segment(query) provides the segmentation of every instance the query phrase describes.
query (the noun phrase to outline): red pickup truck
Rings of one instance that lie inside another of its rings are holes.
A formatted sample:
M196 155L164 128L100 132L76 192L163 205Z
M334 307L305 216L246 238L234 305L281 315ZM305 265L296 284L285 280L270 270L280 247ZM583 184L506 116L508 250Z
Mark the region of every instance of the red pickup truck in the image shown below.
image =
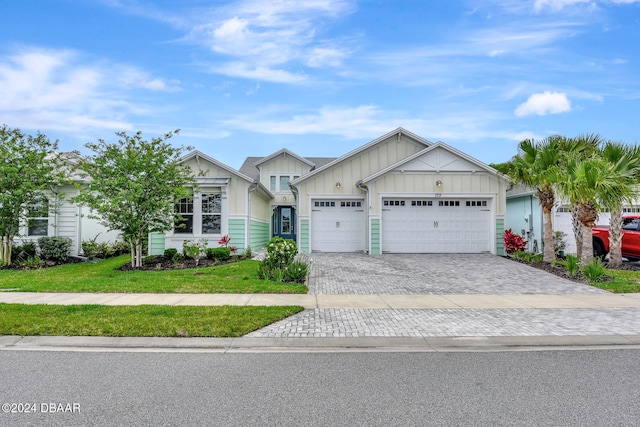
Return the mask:
M623 217L622 256L631 261L636 261L640 260L640 215L629 215ZM597 226L592 229L594 256L604 258L609 252L609 227Z

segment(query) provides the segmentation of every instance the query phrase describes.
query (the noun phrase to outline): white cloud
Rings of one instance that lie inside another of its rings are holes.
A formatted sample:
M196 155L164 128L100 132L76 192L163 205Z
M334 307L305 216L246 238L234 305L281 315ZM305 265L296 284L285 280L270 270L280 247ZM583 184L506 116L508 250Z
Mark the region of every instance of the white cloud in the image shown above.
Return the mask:
M549 114L557 114L571 111L571 104L565 93L544 91L544 93L538 93L531 95L527 101L521 104L515 109L514 114L519 117L522 117L532 115L538 115L543 116Z
M176 90L177 86L131 66L108 64L101 62L86 62L79 52L68 50L51 50L28 47L0 58L0 114L9 126L33 129L44 129L80 133L90 129L130 130L132 126L129 117L133 115L148 115L152 108L135 100L131 92L138 89L156 91Z
M550 9L552 11L558 11L568 6L572 6L576 4L584 4L595 5L595 2L592 0L535 0L534 6L534 10L538 12L546 8Z
M266 80L285 83L298 83L305 80L287 70L293 62L311 67L338 67L349 52L336 41L328 40L318 41L321 25L324 21L346 15L354 10L351 0L314 0L302 1L286 0L275 2L265 2L261 0L246 0L226 7L211 9L209 14L193 18L194 22L186 39L207 46L216 54L228 57L228 61L219 66L213 67L211 71L235 77L246 78L257 78L261 73L267 76Z

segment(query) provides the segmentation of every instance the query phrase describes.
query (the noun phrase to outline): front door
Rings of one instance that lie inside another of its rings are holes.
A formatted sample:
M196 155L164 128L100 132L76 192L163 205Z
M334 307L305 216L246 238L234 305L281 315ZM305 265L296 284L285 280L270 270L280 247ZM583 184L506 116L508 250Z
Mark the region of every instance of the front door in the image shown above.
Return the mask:
M287 239L296 240L295 227L295 209L291 206L279 206L274 209L273 216L273 236L278 236Z

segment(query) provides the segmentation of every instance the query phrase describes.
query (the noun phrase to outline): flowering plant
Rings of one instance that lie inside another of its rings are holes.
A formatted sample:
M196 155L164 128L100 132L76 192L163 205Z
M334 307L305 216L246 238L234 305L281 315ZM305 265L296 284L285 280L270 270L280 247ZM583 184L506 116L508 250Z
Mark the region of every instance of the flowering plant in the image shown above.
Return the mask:
M524 238L517 234L513 233L511 229L504 230L503 240L505 249L508 254L525 249L528 242Z
M229 247L228 246L231 240L229 235L225 235L218 241L218 245L225 247Z

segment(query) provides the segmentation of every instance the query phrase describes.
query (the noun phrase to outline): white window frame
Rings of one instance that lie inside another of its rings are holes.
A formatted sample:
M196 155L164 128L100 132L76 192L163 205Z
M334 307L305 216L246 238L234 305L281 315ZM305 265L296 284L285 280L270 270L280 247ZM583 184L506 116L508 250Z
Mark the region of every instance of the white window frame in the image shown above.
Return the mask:
M48 197L44 195L38 195L27 207L26 234L29 237L41 237L49 235L49 229L50 221L49 217L50 209L50 201ZM31 233L31 221L46 221L46 225L44 226L45 234L39 234ZM32 214L35 206L40 205L38 204L43 204L39 212L35 212L35 214L33 217ZM38 214L41 214L46 212L46 215L35 216Z
M289 186L287 185L285 189L281 188L281 177L288 177L290 182L300 177L300 174L284 173L277 173L273 174L270 174L269 179L269 188L272 193L291 193Z
M182 214L183 216L188 215L192 215L192 228L191 232L185 232L174 227L173 234L175 236L189 236L187 237L201 236L207 238L214 238L222 236L224 227L223 223L224 211L224 199L221 189L218 187L205 188L199 188L200 191L196 192L191 196L193 209L191 213ZM203 195L216 196L220 199L220 207L219 212L205 213L203 211ZM203 233L203 216L219 216L220 230L216 233Z

